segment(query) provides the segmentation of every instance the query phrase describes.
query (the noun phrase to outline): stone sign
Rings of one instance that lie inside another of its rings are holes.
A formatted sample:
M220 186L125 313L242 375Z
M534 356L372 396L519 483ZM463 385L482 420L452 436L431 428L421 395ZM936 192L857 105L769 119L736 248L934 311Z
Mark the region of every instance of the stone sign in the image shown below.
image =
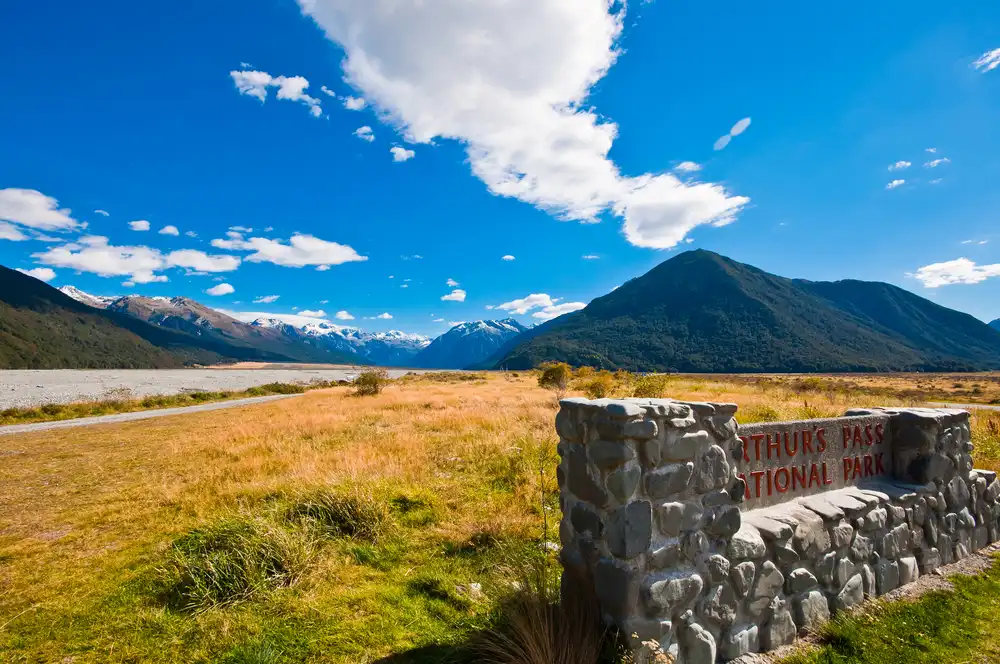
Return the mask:
M742 508L746 510L773 505L798 497L856 485L863 481L891 475L893 469L891 455L891 432L888 414L776 423L740 425L738 435L743 447L736 461L738 476L746 483Z
M973 469L970 413L960 410L908 408L850 410L841 418L763 425L739 426L737 404L686 402L664 399L564 399L555 422L559 437L560 534L564 600L584 591L597 599L605 625L616 627L627 640L638 664L660 661L652 656L664 652L676 664L716 664L789 644L799 634L812 634L833 614L889 592L1000 540L1000 480L994 471Z

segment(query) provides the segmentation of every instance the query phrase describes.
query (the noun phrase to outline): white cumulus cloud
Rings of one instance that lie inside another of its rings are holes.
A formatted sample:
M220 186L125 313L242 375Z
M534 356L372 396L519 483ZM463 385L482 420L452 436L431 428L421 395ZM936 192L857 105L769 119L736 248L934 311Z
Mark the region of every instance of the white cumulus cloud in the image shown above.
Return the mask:
M366 100L362 97L346 96L343 101L344 107L349 110L358 111L363 110L367 104Z
M17 271L40 280L44 282L48 282L52 280L56 277L56 273L51 268L35 268L27 270L19 268L17 268Z
M146 220L137 220L129 222L129 226L131 230L141 232L150 230L150 222Z
M160 229L158 233L163 235L178 236L180 233L177 227L172 225L167 225Z
M270 88L277 88L276 98L280 100L288 100L302 103L307 106L311 115L315 117L321 117L322 111L320 100L307 94L306 90L309 86L309 81L301 76L272 76L267 72L248 70L233 70L230 74L238 91L242 94L257 98L262 103L266 101Z
M608 156L619 128L585 103L591 90L606 74L622 52L618 42L624 23L624 3L601 0L509 0L470 3L466 0L438 0L434 2L374 2L370 0L298 0L301 7L344 50L343 69L346 81L412 142L427 144L439 139L453 139L465 145L471 170L494 195L517 198L564 219L593 222L609 211L625 220L628 240L649 247L664 247L697 225L731 221L749 199L730 195L721 184L686 184L670 173L627 177ZM746 128L748 119L734 125L736 133Z
M263 303L268 304L272 303L276 301L280 298L280 295L269 295L267 296L261 296L256 298L252 301L254 304Z
M239 232L228 231L229 239L212 239L212 246L223 249L253 252L245 260L251 262L268 262L288 267L320 266L316 269L327 269L332 265L337 265L348 262L366 261L368 257L359 255L354 249L349 246L323 240L310 235L296 233L288 240L253 237L245 240Z
M679 163L674 167L675 171L688 173L701 171L702 167L701 165L695 162L689 161L683 161Z
M327 315L324 310L320 309L321 310L303 310L299 312L299 316L300 315L308 317L321 318L325 318Z
M29 238L16 227L6 222L0 222L0 240L19 241L23 241Z
M923 165L927 168L935 168L939 166L939 165L951 163L950 159L946 157L935 159L927 162Z
M971 65L978 71L983 72L991 71L1000 66L1000 48L996 48L983 54Z
M372 142L375 140L375 136L371 127L366 125L358 128L354 133L355 136L359 138L368 142Z
M235 290L233 286L227 283L221 283L205 291L208 295L218 296L225 295L233 293Z
M0 189L0 221L8 222L30 228L44 230L69 230L81 226L71 215L71 209L59 208L57 199L48 196L36 190L13 188Z
M241 258L234 256L221 254L217 255L210 255L198 250L185 249L171 252L165 256L165 267L179 267L200 272L213 273L229 272L237 269L241 263Z
M888 169L890 171L902 170L908 168L912 165L909 161L900 160L889 166Z
M415 157L415 151L397 146L390 147L390 151L394 162L405 162Z
M919 268L915 273L907 275L917 279L927 288L935 288L947 285L962 284L977 284L990 278L1000 276L1000 264L978 265L972 260L962 257L955 260L932 264Z
M447 301L464 302L466 298L467 294L465 290L459 289L453 289L450 293L445 295L440 298L443 301Z
M507 255L502 256L501 260L506 261L514 261L516 256L510 255L509 254Z
M339 320L354 320L355 317L346 310L342 310L335 313L335 318Z
M532 314L533 318L546 321L564 314L580 310L586 307L586 304L581 302L570 302L546 307Z
M897 179L890 182L886 185L886 189L892 189L896 188L905 184L905 180L901 179Z
M459 282L451 278L449 278L446 283L447 286L453 288L459 286Z
M495 306L495 309L499 309L520 315L537 308L552 307L556 301L547 294L531 294L524 298L518 299Z
M377 319L382 319L386 320L394 318L393 317L390 313L386 312L383 313L378 315L372 318Z

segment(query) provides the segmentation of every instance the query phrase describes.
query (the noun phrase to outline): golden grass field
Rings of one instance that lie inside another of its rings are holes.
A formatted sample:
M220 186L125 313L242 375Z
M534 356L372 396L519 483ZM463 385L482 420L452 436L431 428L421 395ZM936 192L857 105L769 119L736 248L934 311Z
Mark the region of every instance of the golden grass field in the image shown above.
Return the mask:
M0 437L0 662L294 662L367 663L436 662L496 618L498 602L518 584L525 561L554 556L544 542L557 539L558 501L554 475L556 394L537 386L535 374L432 375L398 380L376 397L356 397L345 387L315 390L295 399L242 408L115 425ZM297 569L279 586L225 606L181 606L170 599L176 591L175 543L187 533L236 521L293 544ZM702 401L732 401L740 404L743 421L840 415L847 407L918 404L908 391L915 386L896 376L817 380L677 376L666 379L667 396ZM376 537L322 536L287 517L292 507L324 490L378 504L386 516ZM977 466L1000 470L1000 413L981 413L974 419ZM955 400L933 386L959 383L956 377L921 376L921 400ZM988 396L997 393L997 375L965 375L962 384L983 384ZM630 389L627 379L614 386L622 395Z

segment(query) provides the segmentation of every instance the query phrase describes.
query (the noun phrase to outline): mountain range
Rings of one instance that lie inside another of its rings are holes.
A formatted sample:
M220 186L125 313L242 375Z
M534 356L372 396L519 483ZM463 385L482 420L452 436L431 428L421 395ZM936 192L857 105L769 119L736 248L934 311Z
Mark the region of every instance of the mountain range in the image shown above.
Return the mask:
M1000 369L1000 320L987 325L971 316L942 307L905 290L884 283L855 281L818 282L781 277L700 249L680 254L590 303L587 307L529 329L513 319L475 321L459 324L435 339L395 330L375 333L322 321L296 326L277 318L238 319L239 314L216 310L185 297L95 296L68 285L58 290L30 276L0 266L0 368L166 367L238 361L345 363L444 369L477 368L525 369L552 360L603 368L642 371L727 372L938 371Z
M1000 369L1000 332L969 315L948 309L900 288L885 283L856 281L820 282L783 278L704 250L682 253L592 302L582 310L561 316L519 337L489 362L495 366L521 370L551 360L611 369L695 372L820 372L917 370L926 371Z

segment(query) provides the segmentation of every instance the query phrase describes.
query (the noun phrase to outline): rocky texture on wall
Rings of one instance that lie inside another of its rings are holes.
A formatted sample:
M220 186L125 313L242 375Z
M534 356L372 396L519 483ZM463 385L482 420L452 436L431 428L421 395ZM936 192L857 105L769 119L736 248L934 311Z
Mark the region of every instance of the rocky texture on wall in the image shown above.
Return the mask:
M849 416L888 419L892 473L755 509L742 509L748 485L739 471L747 456L740 438L735 404L686 403L669 400L607 400L565 399L556 418L561 459L558 471L563 517L560 528L563 561L567 574L586 577L597 595L605 622L621 630L642 662L657 646L684 664L709 664L775 648L818 626L836 612L913 581L941 565L964 557L997 539L1000 487L994 472L973 470L968 412L949 410L899 409L852 411Z

